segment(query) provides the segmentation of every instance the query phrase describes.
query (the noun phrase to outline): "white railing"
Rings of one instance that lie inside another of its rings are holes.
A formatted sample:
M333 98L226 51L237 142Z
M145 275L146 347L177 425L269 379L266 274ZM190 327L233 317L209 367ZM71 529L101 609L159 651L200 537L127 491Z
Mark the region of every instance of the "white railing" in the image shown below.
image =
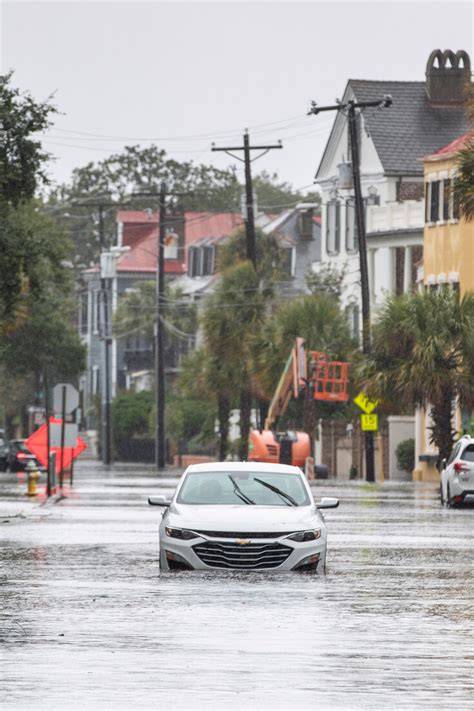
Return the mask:
M367 208L367 224L366 229L367 233L385 232L398 231L410 229L422 229L424 225L424 200L417 201L409 200L411 201L387 203L383 205L369 205Z

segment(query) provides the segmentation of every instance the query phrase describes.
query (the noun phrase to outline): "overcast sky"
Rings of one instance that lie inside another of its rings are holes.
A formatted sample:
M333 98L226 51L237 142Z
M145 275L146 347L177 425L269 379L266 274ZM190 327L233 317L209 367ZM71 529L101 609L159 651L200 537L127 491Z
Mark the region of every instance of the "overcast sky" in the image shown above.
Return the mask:
M254 172L273 171L296 188L311 186L333 119L330 115L305 116L312 99L323 105L342 95L348 78L424 81L427 58L433 48L467 50L473 59L473 6L471 2L270 2L191 2L41 1L3 0L1 7L1 71L15 70L14 83L41 100L54 93L54 102L62 113L44 139L46 147L57 157L50 171L55 180L66 181L74 167L101 160L126 145L157 143L173 158L213 164L222 168L236 162L223 153L210 153L211 141L219 145L241 143L244 127L249 127L252 143L274 143L282 138L284 149L273 151L254 164Z

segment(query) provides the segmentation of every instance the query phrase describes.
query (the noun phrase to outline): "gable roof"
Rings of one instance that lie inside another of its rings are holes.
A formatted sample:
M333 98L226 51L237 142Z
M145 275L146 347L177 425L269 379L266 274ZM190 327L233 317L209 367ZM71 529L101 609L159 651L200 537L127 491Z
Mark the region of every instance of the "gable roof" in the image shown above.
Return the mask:
M392 106L382 110L366 109L364 113L365 126L372 139L386 174L391 175L422 175L423 171L420 158L439 149L467 130L467 123L464 113L466 108L462 105L446 107L432 106L427 94L425 82L380 81L348 80L357 101L370 101L380 99L386 94L391 94L393 102Z
M347 84L343 101L353 97L357 101L375 101L387 94L391 95L393 103L388 109L366 108L363 113L364 126L372 140L385 174L391 176L422 176L423 168L420 160L424 156L432 153L467 131L468 126L465 116L465 107L460 104L442 107L432 105L427 94L425 82L389 81L350 79ZM340 127L341 116L338 111L315 178L319 177L330 144L336 135L336 122ZM361 168L363 174L363 154Z
M117 222L123 223L122 245L131 247L130 251L123 254L117 259L117 272L156 272L157 250L159 231L159 223L158 214L138 211L119 211L117 215ZM176 274L187 273L187 256L189 248L193 243L207 239L218 239L231 234L235 228L243 223L243 217L238 213L225 213L193 212L189 211L184 213L184 252L177 260L165 259L165 273Z
M435 154L428 155L423 158L423 161L428 162L443 160L454 156L467 146L468 142L474 138L474 134L472 132L468 132L457 138L450 143L434 153Z

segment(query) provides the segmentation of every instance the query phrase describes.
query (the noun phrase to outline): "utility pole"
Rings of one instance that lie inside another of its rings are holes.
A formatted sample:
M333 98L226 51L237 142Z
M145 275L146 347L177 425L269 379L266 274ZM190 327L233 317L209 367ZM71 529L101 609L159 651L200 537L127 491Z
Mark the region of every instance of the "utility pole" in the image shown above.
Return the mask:
M362 312L362 341L363 353L367 355L371 350L370 317L370 299L367 258L367 244L365 226L364 206L361 188L360 175L360 161L356 122L358 114L355 109L376 108L385 108L392 105L392 98L386 94L381 100L375 101L357 102L350 100L345 103L340 102L335 105L320 107L313 101L309 114L317 114L324 111L340 111L347 112L351 151L355 206L355 214L357 227L360 265ZM374 440L373 431L365 432L366 478L368 482L375 482L374 449Z
M101 337L103 345L101 376L101 448L102 464L110 465L112 459L111 404L112 399L111 384L111 355L112 343L110 317L109 281L102 273L101 268L100 283L100 304L102 316L102 322ZM98 212L99 249L102 256L106 246L105 231L105 207L117 207L117 203L103 201L99 195L95 202L87 200L75 202L73 206L96 208Z
M166 307L165 298L165 284L164 255L166 232L166 217L167 197L172 196L181 196L186 195L190 193L174 192L168 191L166 183L162 181L159 193L147 192L135 192L132 196L159 197L159 232L157 256L156 287L156 319L155 342L155 392L156 414L155 445L155 464L158 471L164 469L166 464L165 414L165 375L164 352L164 312Z
M248 130L246 130L243 137L243 146L216 147L214 143L211 150L215 152L221 151L230 155L245 164L246 209L246 235L247 257L256 267L257 262L255 228L255 222L253 192L251 169L251 163L264 155L273 149L280 149L284 146L280 143L276 145L250 146ZM251 151L256 150L264 151L251 160ZM235 155L230 151L244 151L244 158Z

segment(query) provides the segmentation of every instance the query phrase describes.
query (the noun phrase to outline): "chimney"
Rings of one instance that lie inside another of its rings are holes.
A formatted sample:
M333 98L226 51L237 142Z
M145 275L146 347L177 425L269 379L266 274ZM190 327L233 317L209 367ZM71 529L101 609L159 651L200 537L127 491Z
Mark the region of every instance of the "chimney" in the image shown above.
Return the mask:
M440 106L459 105L465 101L466 95L466 86L470 81L470 72L471 66L469 56L465 50L460 50L455 53L450 50L443 51L437 49L432 51L428 59L426 70L426 90L431 104Z

